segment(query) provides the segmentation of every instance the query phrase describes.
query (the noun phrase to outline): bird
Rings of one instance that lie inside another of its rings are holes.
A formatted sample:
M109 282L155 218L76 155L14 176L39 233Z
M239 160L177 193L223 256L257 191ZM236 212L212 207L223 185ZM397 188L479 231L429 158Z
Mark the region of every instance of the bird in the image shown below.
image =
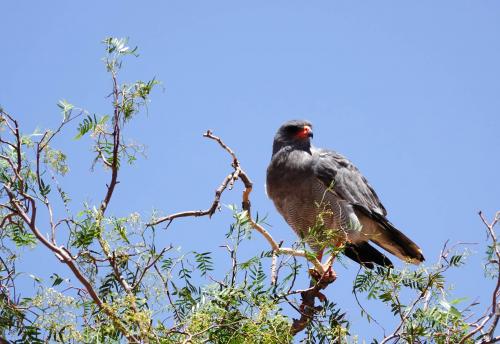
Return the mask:
M387 256L372 245L373 243L393 255L406 262L418 265L425 260L421 248L393 225L387 218L387 211L372 187L354 164L336 151L314 147L311 143L313 136L312 124L305 120L291 120L281 125L274 137L271 161L267 169L266 191L278 211L297 234L314 252L320 262L325 249L338 247L343 249L343 254L366 268L373 269L376 265L389 268L393 268L393 263Z

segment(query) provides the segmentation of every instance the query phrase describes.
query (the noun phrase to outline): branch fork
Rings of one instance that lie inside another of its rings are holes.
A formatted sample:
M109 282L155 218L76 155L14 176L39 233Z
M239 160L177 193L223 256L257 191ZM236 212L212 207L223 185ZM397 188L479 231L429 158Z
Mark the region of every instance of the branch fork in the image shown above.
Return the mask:
M236 181L240 180L244 187L242 194L242 208L246 213L249 223L252 228L263 236L270 246L273 252L273 258L282 255L287 255L297 257L303 257L315 267L309 272L315 281L310 288L300 292L302 301L299 311L301 314L301 318L293 322L291 329L293 335L303 330L321 308L315 306L315 298L325 302L326 298L320 291L335 281L336 276L332 269L332 265L335 257L335 255L330 256L326 263L322 264L317 258L309 254L305 251L281 246L271 235L265 228L254 220L251 215L251 206L250 195L252 190L253 184L251 180L243 169L234 151L219 137L214 135L212 131L208 130L202 136L215 141L231 156L232 161L231 164L233 171L225 178L220 186L216 190L214 199L211 206L207 210L187 211L176 213L160 218L155 221L148 224L148 226L154 226L167 221L167 228L175 218L194 216L194 217L205 216L211 217L219 206L220 202L220 197L226 188L232 189Z

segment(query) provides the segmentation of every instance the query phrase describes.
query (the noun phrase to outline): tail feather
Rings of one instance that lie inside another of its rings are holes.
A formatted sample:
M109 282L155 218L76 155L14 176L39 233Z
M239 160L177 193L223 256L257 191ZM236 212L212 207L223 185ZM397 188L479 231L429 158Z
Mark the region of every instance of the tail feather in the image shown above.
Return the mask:
M366 208L358 207L357 210L361 212L360 220L363 226L363 232L367 226L367 239L368 239L397 257L413 264L418 264L424 261L425 259L420 248L410 239L404 234L392 225L383 215L376 212L370 211Z
M424 261L425 259L420 248L410 239L390 223L387 219L383 218L384 221L377 221L382 227L378 235L370 239L378 245L393 254L413 264L418 264Z
M393 267L392 262L383 254L377 250L367 242L359 242L357 243L347 243L344 251L344 255L356 262L366 267L366 268L373 269L375 264L386 267Z

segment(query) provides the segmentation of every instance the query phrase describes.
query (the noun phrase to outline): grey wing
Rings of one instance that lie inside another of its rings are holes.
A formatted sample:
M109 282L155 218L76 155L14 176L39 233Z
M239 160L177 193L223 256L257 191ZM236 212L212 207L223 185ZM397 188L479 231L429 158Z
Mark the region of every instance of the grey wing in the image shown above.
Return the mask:
M418 246L390 223L386 218L387 212L378 197L376 193L364 177L354 165L347 159L336 152L325 150L315 150L314 152L317 156L315 163L314 170L315 176L334 192L339 197L350 203L353 207L363 227L363 234L365 234L367 239L372 241L383 248L402 259L414 263L418 263L424 260L421 250Z
M326 150L316 150L317 157L314 168L314 172L317 178L321 180L327 187L331 187L334 192L340 197L355 206L363 208L368 212L376 212L386 217L387 212L375 192L366 179L350 161L341 155L335 152Z

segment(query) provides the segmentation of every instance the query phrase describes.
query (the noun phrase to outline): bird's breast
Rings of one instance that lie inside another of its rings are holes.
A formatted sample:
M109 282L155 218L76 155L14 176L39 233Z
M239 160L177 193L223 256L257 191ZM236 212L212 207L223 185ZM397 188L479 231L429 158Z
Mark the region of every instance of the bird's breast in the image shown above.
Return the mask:
M268 189L268 195L273 201L277 209L287 222L301 238L305 239L313 246L319 247L321 245L312 243L316 241L328 240L327 231L340 231L345 228L349 218L348 210L341 200L339 200L317 179L313 176L295 175L290 176L283 176L279 182L275 183L271 183L272 187Z

